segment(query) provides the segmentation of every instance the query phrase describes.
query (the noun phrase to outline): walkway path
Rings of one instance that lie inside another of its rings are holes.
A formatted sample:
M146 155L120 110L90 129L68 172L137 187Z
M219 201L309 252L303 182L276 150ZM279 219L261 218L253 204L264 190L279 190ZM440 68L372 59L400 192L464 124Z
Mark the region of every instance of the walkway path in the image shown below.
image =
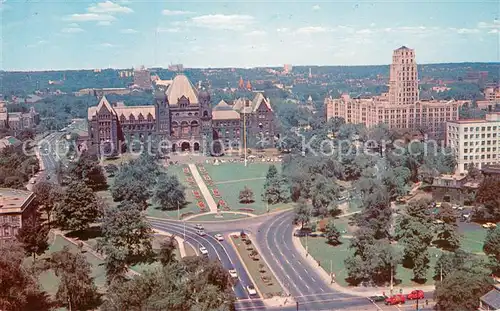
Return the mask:
M184 239L181 238L176 235L175 234L174 237L175 239L179 248L180 256L183 257L181 258L186 257L186 252L185 248ZM164 231L157 229L152 229L156 232L155 233L166 236L170 236L173 235Z
M183 217L183 221L188 221L194 218L203 217L201 216L210 215L214 215L218 213L216 212L212 212L211 210L211 212L200 214L196 214L188 216L184 218ZM236 214L245 215L251 217L257 217L257 215L251 213L245 212L232 211L229 211L225 212L220 212L220 215L229 214ZM230 220L232 220L231 218Z
M193 177L197 184L203 196L209 207L211 212L217 212L217 205L210 192L203 180L196 167L195 164L188 164L188 165Z
M259 180L263 180L267 178L264 177L257 177L253 178L241 179L233 180L229 180L225 181L215 182L215 184L222 184L233 183L247 181Z

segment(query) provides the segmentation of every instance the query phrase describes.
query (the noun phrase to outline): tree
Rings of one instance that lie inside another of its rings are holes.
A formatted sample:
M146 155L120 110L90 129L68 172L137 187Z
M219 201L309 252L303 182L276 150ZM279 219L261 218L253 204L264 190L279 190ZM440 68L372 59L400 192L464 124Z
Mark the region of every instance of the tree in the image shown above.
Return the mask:
M246 186L240 191L239 196L239 201L247 204L253 202L253 196L254 196L253 192L249 187Z
M33 273L27 271L23 266L24 254L23 248L21 244L14 240L7 240L0 244L0 307L2 310L15 311L44 311L52 309L49 295L45 292L40 290L40 286L34 277Z
M22 243L25 253L29 256L33 255L33 260L35 260L37 255L43 254L48 248L48 235L49 231L48 227L41 222L39 213L35 213L28 218L18 232L17 238L20 243Z
M50 224L52 212L57 204L61 198L63 194L62 188L55 184L51 183L47 181L42 181L35 184L33 190L35 197L36 204L40 207L40 210L46 214L47 224L50 230Z
M153 173L144 168L137 167L137 164L127 164L122 166L116 175L114 182L111 188L111 193L113 197L114 201L130 201L141 205L145 209L147 206L147 200L150 198L151 194L150 188L155 185L155 179L152 178Z
M56 295L56 299L59 305L70 310L92 310L100 305L100 297L97 291L94 280L91 276L91 266L87 261L83 255L79 253L73 254L66 245L62 250L54 253L48 260L48 265L60 279L59 286Z
M484 252L489 256L493 271L496 275L500 275L500 227L497 226L494 230L490 229L487 234L485 240L483 247Z
M182 207L186 204L185 193L185 186L181 184L176 176L167 174L163 174L159 176L153 197L153 201L158 204L162 210L169 210L176 209Z
M487 221L496 222L500 220L500 198L498 195L498 189L500 189L500 178L492 176L493 177L485 177L481 183L477 193L476 198L477 202L485 205L477 211L474 216L478 221Z
M195 257L187 257L178 262L174 263L136 277L129 281L113 283L108 291L105 301L101 308L105 311L138 310L171 310L175 311L188 310L227 311L234 310L234 293L232 292L230 279L227 271L216 261L208 262L205 258Z
M70 183L65 191L60 203L56 207L54 211L54 216L57 226L64 230L83 230L88 228L90 224L96 220L101 214L101 204L90 188L80 181L74 181Z
M374 232L375 238L378 239L388 238L390 235L390 230L392 218L392 212L390 198L386 188L382 185L378 185L374 182L370 188L366 190L364 195L362 197L362 203L364 210L356 218L358 226L371 228Z
M434 243L445 249L454 251L460 247L460 236L456 229L457 229L457 216L450 204L445 204L443 203L436 216L438 220L442 221L442 223L436 223L435 227L437 234L437 238Z
M306 200L302 199L300 200L299 200L295 208L294 207L295 221L296 222L300 223L302 228L304 227L304 224L306 224L310 221L311 213L312 212L310 206L308 205Z
M165 266L172 263L177 262L177 260L175 256L175 250L177 246L177 244L175 240L175 238L172 234L172 236L166 237L164 241L161 243L160 248L160 252L158 256L160 261L163 266Z
M265 189L270 186L271 181L278 177L278 172L276 166L273 164L269 166L266 176L266 180L264 185L264 189Z
M482 274L477 274L466 271L455 271L442 280L444 281L436 283L436 289L434 293L434 298L436 301L436 308L439 310L477 310L479 298L486 293L492 288L491 279L488 275Z
M264 189L264 193L262 195L263 200L269 204L285 203L289 201L290 197L290 189L288 184L285 178L281 176L276 176L275 178L271 179L267 185Z
M333 181L328 179L322 175L316 175L312 187L311 192L311 196L313 208L313 216L326 216L330 211L333 215L337 213L336 199L339 194L339 188L337 184Z
M468 164L467 169L467 178L470 180L478 180L481 176L481 171L477 168L475 164L471 162L471 163Z
M336 228L333 220L330 220L327 225L325 229L325 232L326 238L329 244L336 245L340 244L340 237L341 235L338 229Z
M141 207L137 204L125 201L117 207L113 207L109 208L105 211L101 228L103 239L98 242L98 249L106 254L111 253L118 256L115 258L123 258L127 264L143 261L148 261L153 257L152 244L153 232L149 223L141 212Z
M465 252L461 250L458 250L454 252L442 252L435 265L434 275L434 279L439 280L446 278L449 275L456 270L462 269L464 267L465 263L473 260L472 254Z
M76 162L72 163L68 171L70 178L80 180L82 181L93 190L98 190L105 189L107 186L106 178L103 171L102 167L99 165L97 157L93 156L86 152L84 152L79 157Z

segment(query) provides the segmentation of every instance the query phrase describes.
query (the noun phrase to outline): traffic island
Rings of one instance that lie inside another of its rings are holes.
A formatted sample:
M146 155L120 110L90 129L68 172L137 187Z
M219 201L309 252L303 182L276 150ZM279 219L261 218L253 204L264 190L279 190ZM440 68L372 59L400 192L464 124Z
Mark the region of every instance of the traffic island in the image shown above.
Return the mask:
M283 290L278 282L258 252L247 234L237 234L235 233L230 235L230 240L244 265L247 272L262 298L267 299L277 296L281 296L283 294Z

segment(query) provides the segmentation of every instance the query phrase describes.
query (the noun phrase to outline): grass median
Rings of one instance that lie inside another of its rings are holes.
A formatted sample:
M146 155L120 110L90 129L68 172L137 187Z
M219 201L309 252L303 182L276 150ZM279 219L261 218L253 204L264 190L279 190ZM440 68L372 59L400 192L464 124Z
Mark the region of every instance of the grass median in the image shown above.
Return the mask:
M282 296L282 288L257 251L248 236L243 238L238 235L231 235L230 238L241 258L246 269L254 283L255 287L258 288L261 294L263 299L271 298L274 296Z

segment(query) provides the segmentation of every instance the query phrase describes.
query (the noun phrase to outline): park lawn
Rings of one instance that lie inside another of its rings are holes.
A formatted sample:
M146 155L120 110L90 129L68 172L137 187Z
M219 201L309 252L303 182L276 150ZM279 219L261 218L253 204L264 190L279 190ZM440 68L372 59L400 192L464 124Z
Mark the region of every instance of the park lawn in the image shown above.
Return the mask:
M184 167L189 167L186 165L170 165L166 168L164 168L166 172L175 176L179 179L179 182L183 184L186 188L185 193L187 204L183 207L180 208L181 219L185 213L184 217L194 214L200 214L202 213L198 205L198 201L202 201L205 205L208 212L209 208L202 195L200 199L196 199L193 194L193 190L199 190L199 189L196 183L192 185L188 183L186 177L192 175L186 175L183 170ZM151 202L150 205L146 211L147 215L152 217L165 218L178 219L178 213L177 209L163 211L157 207L159 206Z
M118 157L110 159L103 159L101 163L102 166L107 166L105 165L113 164L119 166L122 164L128 163L130 160L135 159L139 157L139 154L134 154L130 153L126 152L128 153L123 153L118 156Z
M234 180L247 179L261 178L264 180L270 165L274 164L278 170L278 172L281 172L281 162L259 162L255 163L248 163L245 168L244 163L223 163L219 165L207 164L203 164L207 172L215 183Z
M91 263L91 276L94 277L94 281L97 287L101 289L105 287L106 279L105 268L103 267L104 262L89 252L84 252L83 254L90 265ZM50 294L55 296L59 283L59 278L51 271L46 271L40 274L39 279L42 288ZM71 252L76 253L79 248L59 235L56 235L54 240L45 254L39 257L37 260L44 258L48 258L52 253L62 250L64 246L68 246ZM31 265L31 258L26 259L25 263Z
M335 246L329 245L324 237L309 237L307 242L309 252L315 260L319 260L321 265L326 272L330 274L330 260L333 267L333 271L335 274L337 283L343 286L347 286L350 285L346 282L347 272L344 265L344 260L354 252L349 249L350 240L345 238L341 238L342 244ZM405 268L401 265L398 265L397 272L395 277L396 283L400 282L402 286L416 286L421 285L410 280L413 278L413 270ZM433 276L434 274L434 269L437 259L436 255L440 255L442 251L433 247L429 248L430 259L429 268L427 272L427 280L426 285L430 285L434 284ZM306 241L306 237L299 238L303 246L305 247ZM402 246L399 245L395 245L397 249L402 250Z
M282 289L280 285L277 281L273 273L269 269L269 268L261 258L260 254L257 256L258 260L254 260L249 257L250 251L246 249L248 246L244 244L244 243L239 236L230 235L231 242L234 244L236 250L240 255L248 273L250 274L252 278L255 283L254 285L259 289L262 294L264 299L273 297L274 296L280 296L282 293ZM266 283L260 277L264 275L270 277L270 282ZM263 274L258 270L260 270L259 266L260 264L264 265L265 273ZM254 248L253 243L249 246Z
M250 216L243 214L239 214L228 212L223 212L221 213L223 217L217 217L216 218L217 214L208 214L197 216L193 218L192 218L188 220L194 222L197 221L222 221L240 219L244 218L248 218Z
M476 253L484 254L483 249L484 242L487 234L487 230L483 228L479 225L477 225L477 229L473 230L463 229L465 230L459 230L461 234L461 248L466 251Z

